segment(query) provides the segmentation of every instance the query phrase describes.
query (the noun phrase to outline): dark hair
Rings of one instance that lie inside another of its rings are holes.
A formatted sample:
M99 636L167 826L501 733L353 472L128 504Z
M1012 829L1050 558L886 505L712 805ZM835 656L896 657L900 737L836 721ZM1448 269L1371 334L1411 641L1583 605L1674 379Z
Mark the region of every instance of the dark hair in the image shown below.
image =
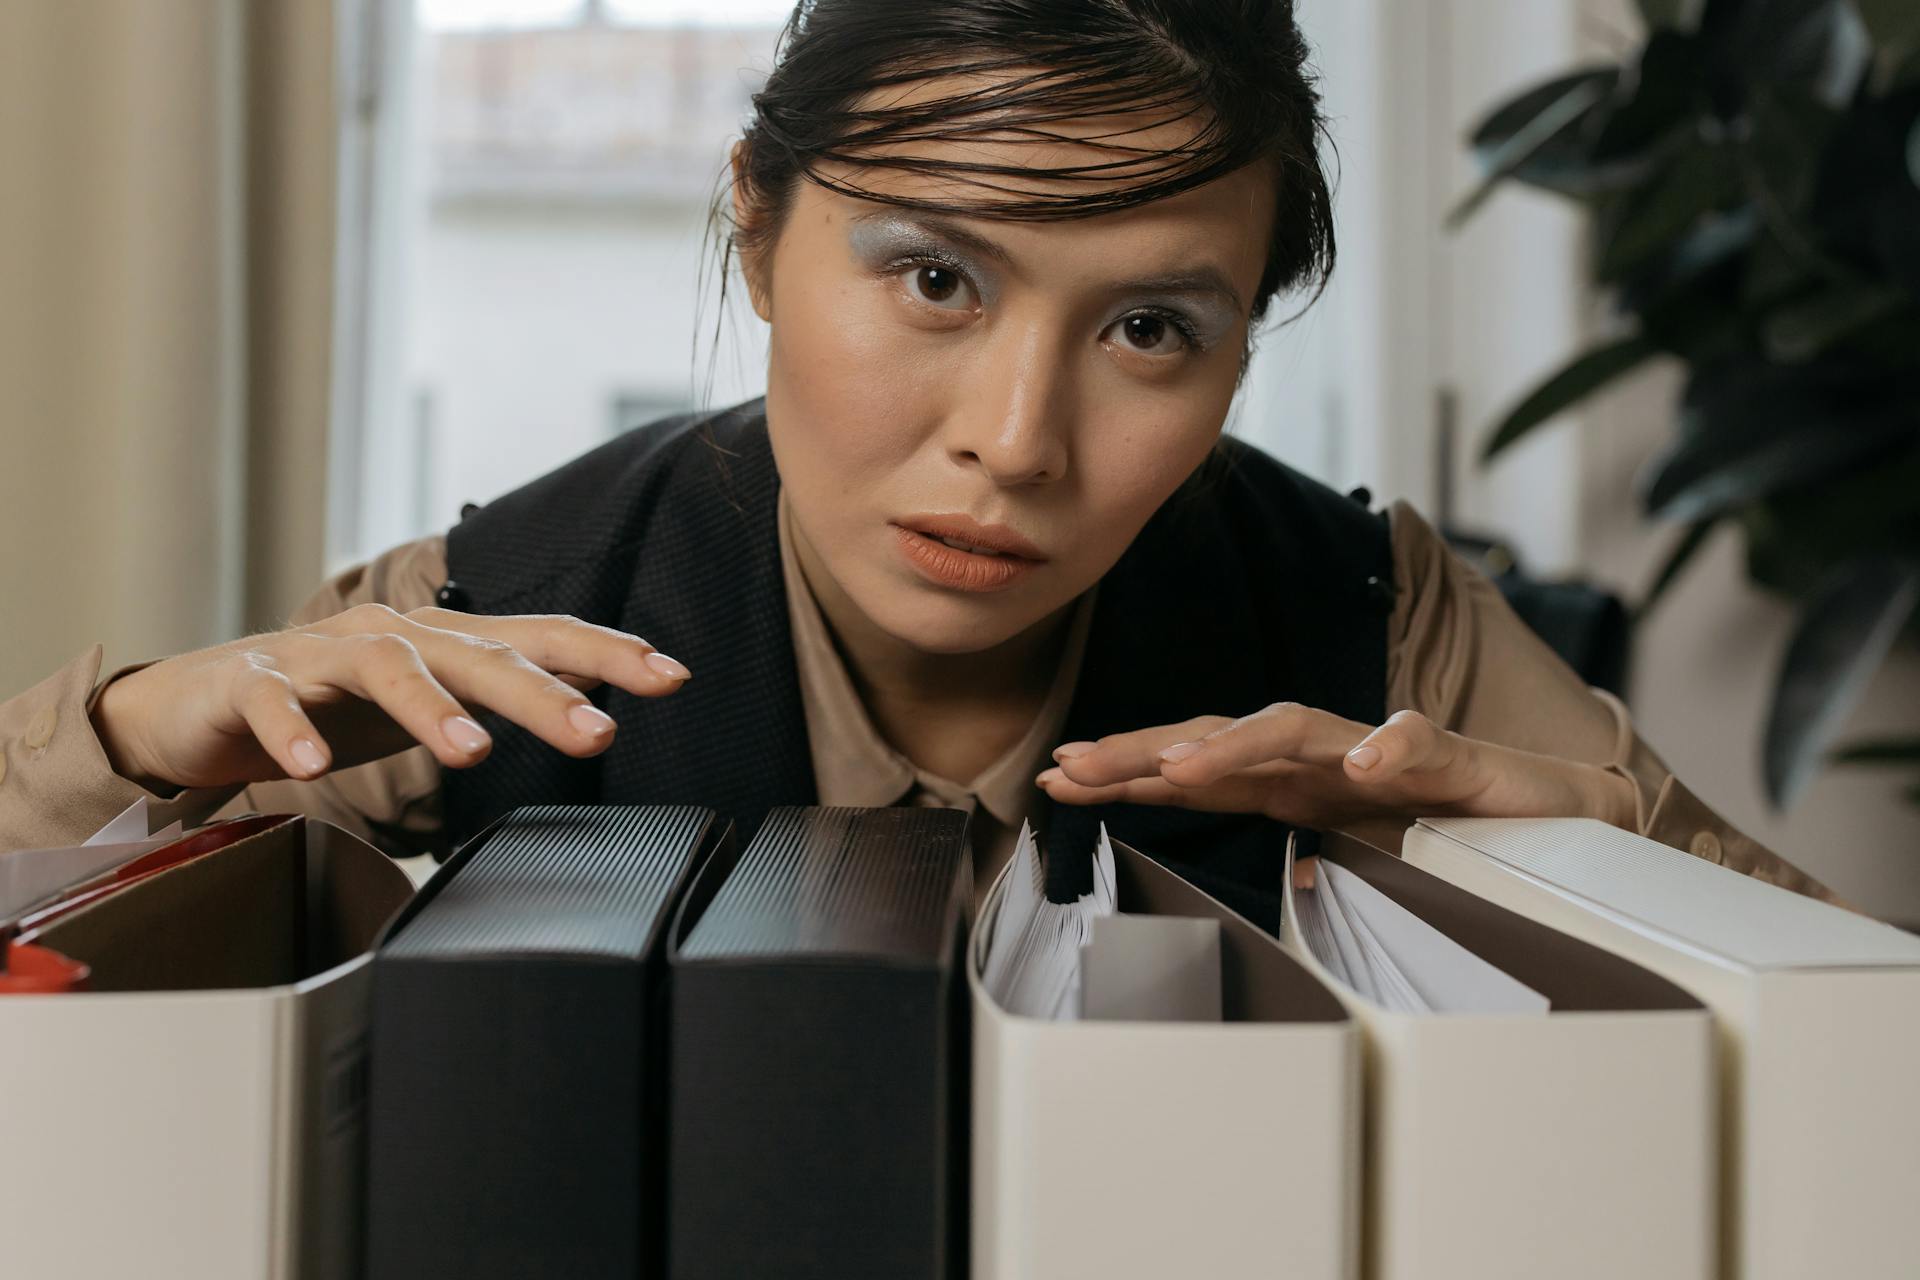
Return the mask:
M844 194L948 213L1017 220L1070 219L1131 207L1189 190L1258 160L1272 164L1278 196L1265 267L1251 307L1257 321L1278 293L1323 288L1336 257L1330 191L1318 150L1326 127L1291 0L801 0L784 29L773 71L753 102L739 174L747 217L732 227L728 244L755 250L776 239L797 181L803 178ZM911 143L985 135L1044 143L1067 139L1053 128L1061 121L1120 113L1148 113L1153 122L1192 121L1191 141L1171 150L1146 150L1119 136L1091 143L1114 154L1111 160L1065 168L998 164L914 154ZM821 162L933 175L957 193L950 199L909 199L873 192L821 173ZM885 105L870 100L875 91L945 77L991 78L987 85Z

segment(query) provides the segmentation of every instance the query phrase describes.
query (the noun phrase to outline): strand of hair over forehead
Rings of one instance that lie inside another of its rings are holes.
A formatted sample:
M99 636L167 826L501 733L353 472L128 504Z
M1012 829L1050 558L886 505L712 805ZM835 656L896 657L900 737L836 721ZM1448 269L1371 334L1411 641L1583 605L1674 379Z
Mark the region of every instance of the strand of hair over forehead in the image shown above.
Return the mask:
M861 76L808 65L816 3L799 5L784 37L780 69L754 101L756 139L783 149L811 181L845 195L931 211L1020 220L1081 218L1161 200L1221 178L1267 151L1276 132L1295 122L1244 109L1257 85L1209 80L1209 65L1153 33L1152 5L1091 2L1076 7L1070 43L1044 13L1062 7L1017 0L947 6L937 1L884 19L889 6L872 4L833 33L837 51L868 49L879 59L902 45L899 22L912 20L922 51ZM1038 165L988 158L983 152L945 157L914 150L915 144L970 141L1092 148L1103 155L1083 163ZM1260 29L1271 6L1259 0L1215 0L1221 46ZM940 180L953 195L876 193L856 177L876 170L907 172ZM1143 145L1142 135L1168 125L1191 131L1177 145ZM1211 63L1232 68L1249 53L1243 48ZM950 93L927 94L930 82L960 81ZM1107 132L1084 133L1088 120L1113 119ZM1243 110L1217 113L1210 104L1232 100ZM990 10L992 24L966 22L966 16ZM846 166L848 175L822 172L821 162Z

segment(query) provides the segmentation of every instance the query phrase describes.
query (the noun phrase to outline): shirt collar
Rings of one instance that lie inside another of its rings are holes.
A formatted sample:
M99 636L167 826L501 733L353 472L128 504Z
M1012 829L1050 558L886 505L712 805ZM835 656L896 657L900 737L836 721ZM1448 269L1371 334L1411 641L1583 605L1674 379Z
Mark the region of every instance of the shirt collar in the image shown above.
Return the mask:
M972 810L975 802L1001 824L1012 826L1027 817L1039 792L1031 779L1048 761L1066 717L1080 671L1092 615L1094 589L1084 593L1075 610L1054 679L1038 713L1024 736L970 781L958 782L921 770L880 735L865 709L802 571L793 544L790 508L784 488L778 497L778 538L795 656L819 801L824 805L884 806L899 803L918 789L945 804Z

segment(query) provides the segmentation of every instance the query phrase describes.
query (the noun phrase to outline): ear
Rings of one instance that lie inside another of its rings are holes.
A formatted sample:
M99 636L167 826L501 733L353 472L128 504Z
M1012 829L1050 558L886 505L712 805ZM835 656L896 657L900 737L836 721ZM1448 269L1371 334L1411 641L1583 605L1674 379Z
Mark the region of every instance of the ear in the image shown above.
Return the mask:
M755 218L751 208L751 191L748 179L748 144L744 139L734 143L730 153L730 193L736 251L739 257L743 277L754 312L763 321L771 322L767 260L770 248L761 237L741 232L753 226Z

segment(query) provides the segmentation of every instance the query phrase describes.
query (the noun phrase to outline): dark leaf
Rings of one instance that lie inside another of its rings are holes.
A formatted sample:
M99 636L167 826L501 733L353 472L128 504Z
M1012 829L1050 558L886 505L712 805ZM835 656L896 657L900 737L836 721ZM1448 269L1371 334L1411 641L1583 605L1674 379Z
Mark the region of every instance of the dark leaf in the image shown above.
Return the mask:
M1904 188L1888 195L1875 209L1873 235L1878 265L1890 280L1897 283L1911 298L1920 299L1920 189Z
M1584 353L1539 384L1503 417L1483 448L1482 459L1492 458L1533 429L1643 362L1657 351L1655 347L1637 334Z
M1602 283L1617 283L1666 251L1710 218L1740 205L1744 196L1729 152L1720 146L1694 145L1675 155L1656 176L1633 192L1622 206L1618 218L1597 229L1598 246L1597 277Z
M1665 250L1621 282L1619 302L1622 308L1634 312L1647 311L1674 291L1725 265L1755 244L1760 223L1756 212L1748 207L1726 214L1707 217Z
M1850 764L1920 764L1920 738L1870 740L1857 742L1838 748L1829 758L1835 763Z
M1579 128L1589 113L1606 100L1616 74L1577 77L1557 97L1498 141L1482 147L1479 139L1486 126L1475 133L1475 151L1487 176L1447 214L1446 226L1456 229L1487 199L1501 182L1511 178L1558 190L1571 189L1559 183L1562 175L1585 169L1585 143L1579 138Z
M1850 107L1822 150L1810 213L1811 231L1823 241L1825 251L1869 274L1880 269L1879 223L1883 206L1910 207L1916 193L1907 166L1906 149L1920 99L1920 89L1896 99L1862 98Z
M1846 0L1708 0L1699 25L1706 57L1708 86L1718 115L1730 120L1744 113L1753 87L1787 83L1813 88L1829 101L1841 101L1864 69L1868 45Z
M1897 286L1849 284L1822 289L1810 296L1775 309L1764 321L1762 333L1769 356L1786 363L1804 363L1875 322L1891 315L1909 303L1905 291Z
M1683 125L1689 125L1701 85L1699 47L1696 38L1673 30L1656 29L1650 37L1628 76L1614 89L1612 105L1600 123L1587 157L1596 169L1611 169L1651 150Z
M1710 276L1669 292L1640 313L1641 332L1661 350L1679 356L1695 367L1706 367L1744 354L1751 348L1750 319L1733 290L1716 287L1717 281Z
M1805 596L1840 564L1875 555L1896 554L1920 561L1920 439L1887 461L1815 485L1777 494L1742 510L1749 573L1759 585L1793 596Z
M1647 28L1652 31L1664 28L1690 29L1698 20L1702 0L1637 0L1637 7Z
M1717 522L1712 520L1702 520L1689 525L1674 542L1663 561L1653 580L1635 609L1635 621L1644 618L1678 578L1681 572L1705 543Z
M1890 453L1915 436L1916 424L1911 408L1839 368L1773 365L1747 361L1696 371L1683 403L1681 429L1674 443L1651 464L1643 498L1649 513L1664 519L1692 521L1712 517L1767 495L1832 479Z
M1920 48L1920 5L1911 0L1852 0L1853 6L1880 56L1899 61Z
M1829 744L1920 601L1920 568L1890 558L1877 558L1852 565L1805 605L1786 653L1769 714L1764 749L1765 777L1769 799L1782 808L1796 798L1814 773Z
M1752 132L1739 147L1748 194L1761 215L1784 236L1793 236L1813 203L1823 155L1842 120L1841 113L1806 94L1785 86L1772 87L1758 99L1751 116Z

